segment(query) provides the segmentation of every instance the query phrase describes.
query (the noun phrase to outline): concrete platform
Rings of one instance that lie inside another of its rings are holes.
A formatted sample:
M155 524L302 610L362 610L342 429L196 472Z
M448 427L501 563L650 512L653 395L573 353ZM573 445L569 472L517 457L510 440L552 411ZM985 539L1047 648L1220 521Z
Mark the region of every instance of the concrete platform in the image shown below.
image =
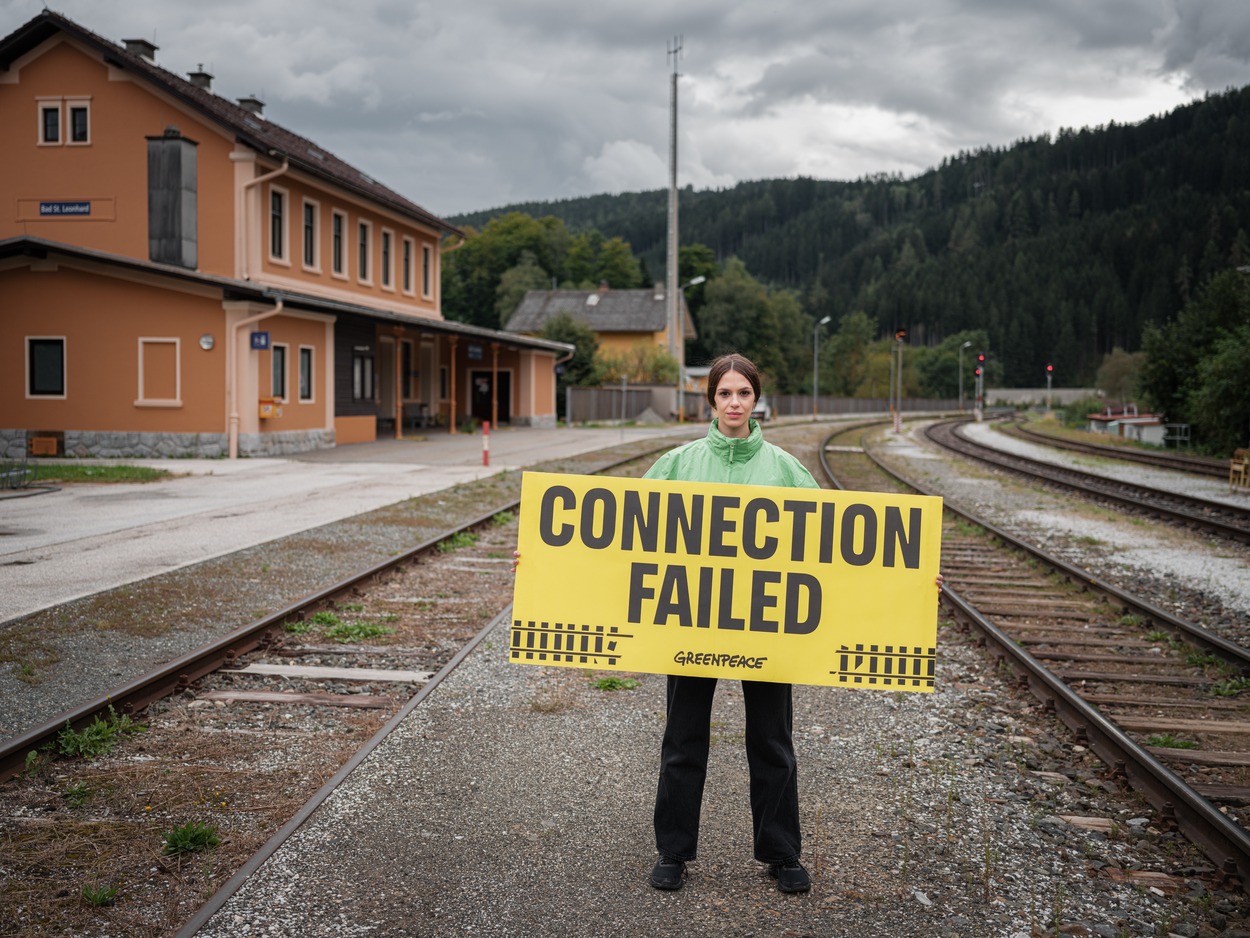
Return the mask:
M656 435L690 435L700 429L689 426L669 428L524 428L497 430L490 437L489 465L483 465L482 435L436 433L420 438L351 445L285 458L236 459L100 460L95 462L150 466L176 473L175 479L143 484L72 484L51 492L0 500L0 623L51 606L494 473Z

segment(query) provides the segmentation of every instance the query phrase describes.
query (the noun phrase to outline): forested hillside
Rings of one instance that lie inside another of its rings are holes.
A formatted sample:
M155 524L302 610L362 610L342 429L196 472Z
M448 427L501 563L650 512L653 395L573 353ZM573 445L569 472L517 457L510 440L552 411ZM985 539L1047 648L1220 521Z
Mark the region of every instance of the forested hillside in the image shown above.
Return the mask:
M951 156L935 169L913 178L883 176L848 182L796 179L747 182L726 190L682 191L680 199L680 241L709 246L720 262L735 256L764 285L795 290L811 320L863 311L882 336L904 327L912 344L933 346L960 332L984 331L1001 380L1008 385L1037 385L1052 360L1061 385L1087 384L1112 349L1139 350L1148 324L1170 323L1216 272L1250 263L1250 88L1215 95L1138 124L1084 129ZM561 219L573 234L592 231L627 242L653 279L664 277L665 190L502 207L449 220L475 228L510 212Z

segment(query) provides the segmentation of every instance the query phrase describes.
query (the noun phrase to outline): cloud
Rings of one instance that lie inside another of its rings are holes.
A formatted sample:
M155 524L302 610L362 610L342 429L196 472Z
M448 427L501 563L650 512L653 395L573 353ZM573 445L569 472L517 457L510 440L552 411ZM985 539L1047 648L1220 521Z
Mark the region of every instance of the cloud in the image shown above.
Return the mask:
M671 42L682 36L679 91L679 183L704 188L775 176L857 177L876 172L917 173L960 150L1009 143L1066 127L1141 120L1210 91L1250 83L1250 4L1242 0L1072 0L843 0L828 4L801 0L700 0L594 4L571 0L467 0L445 5L428 0L218 0L57 0L64 14L110 40L140 36L158 42L158 62L183 74L203 64L215 75L214 90L231 99L254 93L266 100L266 117L314 141L434 212L448 214L525 201L667 186ZM43 0L0 0L0 32L6 33L40 12Z

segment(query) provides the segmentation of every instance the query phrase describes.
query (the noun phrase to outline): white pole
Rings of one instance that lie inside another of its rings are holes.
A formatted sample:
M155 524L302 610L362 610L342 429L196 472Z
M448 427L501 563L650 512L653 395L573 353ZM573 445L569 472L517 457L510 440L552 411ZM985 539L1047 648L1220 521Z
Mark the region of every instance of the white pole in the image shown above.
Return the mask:
M829 322L832 317L826 316L819 320L816 324L813 331L813 392L812 413L813 421L817 420L818 400L818 336L820 328Z
M670 104L670 147L667 269L666 273L670 352L678 363L677 392L678 420L682 419L684 400L682 381L684 350L683 322L680 312L678 268L678 203L677 180L677 86L678 76L677 65L682 46L682 36L676 36L670 45L668 54L672 61Z

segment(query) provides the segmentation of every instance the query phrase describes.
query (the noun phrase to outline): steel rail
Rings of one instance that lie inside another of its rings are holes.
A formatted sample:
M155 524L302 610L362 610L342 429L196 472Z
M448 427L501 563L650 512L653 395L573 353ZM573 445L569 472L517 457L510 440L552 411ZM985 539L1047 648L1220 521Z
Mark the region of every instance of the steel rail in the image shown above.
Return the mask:
M968 420L928 426L925 432L927 438L943 448L1013 472L1042 479L1059 486L1091 495L1126 507L1148 511L1171 520L1188 524L1216 533L1233 540L1250 543L1250 525L1230 523L1182 509L1144 501L1140 498L1111 491L1108 486L1129 485L1095 474L1043 462L1013 454L1005 454L970 440L959 433L959 425ZM1241 515L1250 521L1250 514L1234 505L1197 498L1134 483L1130 487L1147 495L1227 514ZM939 429L948 427L955 424L951 434L967 448L958 447L939 437Z
M437 544L459 532L472 530L489 522L500 512L518 510L520 503L518 499L492 509L454 528L448 529L408 550L307 595L274 612L242 626L145 674L119 685L103 696L67 710L47 721L3 741L0 747L0 783L24 771L27 755L52 742L67 726L78 730L113 709L127 715L137 713L153 702L184 690L194 682L266 643L270 631L292 621L298 621L336 597L435 548ZM606 464L597 471L601 472L671 447L671 443Z
M1243 889L1250 888L1250 835L1135 742L1041 663L949 587L942 589L941 602L958 619L976 628L993 647L993 654L1015 666L1034 695L1045 704L1112 770L1113 776L1124 779L1158 810L1165 824L1173 824L1230 878L1237 878ZM1071 577L1105 592L1125 604L1184 632L1213 651L1244 666L1250 663L1250 651L1178 618L994 526L943 499L945 509L981 527L995 537L1034 556ZM882 470L921 494L936 494L898 470L886 464L865 446L864 454ZM822 446L822 465L827 466Z
M1094 455L1219 478L1227 478L1229 461L1174 453L1158 453L1077 440L1071 440L1042 432L1023 425L1017 420L1010 425L1009 434L1026 438L1039 444Z

